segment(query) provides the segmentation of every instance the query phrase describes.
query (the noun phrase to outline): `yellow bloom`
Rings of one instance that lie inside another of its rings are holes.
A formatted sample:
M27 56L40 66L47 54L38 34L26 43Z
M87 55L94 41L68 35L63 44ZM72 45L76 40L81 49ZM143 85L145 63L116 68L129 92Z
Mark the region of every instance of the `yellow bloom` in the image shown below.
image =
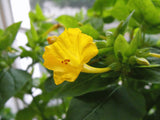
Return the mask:
M44 66L49 69L54 71L54 80L56 85L58 85L65 81L72 82L76 80L81 71L88 72L86 69L86 67L90 69L94 68L84 64L90 61L90 59L97 55L98 51L98 50L94 42L93 43L93 38L81 32L81 30L77 28L68 28L70 29L65 29L65 30L59 37L54 37L54 43L45 47L45 51L43 56L44 62ZM96 69L95 67L94 70L90 73L96 73L94 72ZM105 71L109 70L110 69L106 69ZM53 38L48 38L51 39Z

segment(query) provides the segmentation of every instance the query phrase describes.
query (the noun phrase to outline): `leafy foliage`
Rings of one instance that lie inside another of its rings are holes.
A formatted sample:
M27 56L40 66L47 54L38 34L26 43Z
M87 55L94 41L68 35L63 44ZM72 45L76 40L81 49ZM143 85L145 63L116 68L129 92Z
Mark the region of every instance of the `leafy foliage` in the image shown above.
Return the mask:
M159 35L160 25L160 8L159 1L153 0L95 0L95 1L92 7L88 9L87 14L84 14L82 10L74 16L66 15L62 15L54 20L56 21L48 22L40 6L37 3L35 10L29 13L30 21L30 29L26 31L26 36L28 40L27 47L19 46L19 50L12 48L12 44L20 28L21 22L15 23L4 30L0 29L0 114L2 119L29 120L35 119L42 120L83 120L116 120L120 119L125 120L160 120L160 106L159 102L160 98L160 45ZM93 74L85 73L81 73L75 82L64 82L63 84L56 86L53 79L53 72L48 70L43 67L43 61L42 56L44 52L44 47L48 45L46 37L55 34L60 34L62 30L68 28L80 28L82 32L92 37L99 50L98 55L91 60L88 64L99 68L109 66L111 71L104 73ZM15 114L11 113L10 109L6 108L5 103L12 97L18 98L26 107L20 110ZM26 70L16 69L13 65L15 60L20 57L23 58L29 58L32 60L31 64L27 66ZM43 73L41 77L33 78L33 75L37 64L41 66ZM32 99L31 103L27 103L25 100L25 95L29 95ZM117 27L106 28L111 23L118 23ZM33 89L41 91L39 95L34 95Z

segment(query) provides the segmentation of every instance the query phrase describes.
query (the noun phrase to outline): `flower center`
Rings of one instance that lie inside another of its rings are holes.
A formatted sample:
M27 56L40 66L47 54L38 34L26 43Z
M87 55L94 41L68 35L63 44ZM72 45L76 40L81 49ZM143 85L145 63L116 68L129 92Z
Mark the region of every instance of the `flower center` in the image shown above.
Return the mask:
M64 62L64 64L68 64L69 61L70 63L70 59L66 59L60 62L63 64Z

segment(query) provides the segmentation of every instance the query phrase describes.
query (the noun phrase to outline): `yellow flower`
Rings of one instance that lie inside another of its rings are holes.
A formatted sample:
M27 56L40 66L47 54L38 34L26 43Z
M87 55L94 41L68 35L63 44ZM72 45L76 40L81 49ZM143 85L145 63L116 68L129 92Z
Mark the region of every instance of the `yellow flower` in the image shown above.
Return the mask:
M54 37L54 43L45 47L45 51L43 56L44 62L44 66L49 69L54 71L54 80L56 85L58 85L65 81L72 82L76 80L81 71L95 73L95 70L99 69L97 67L97 69L90 66L86 65L90 60L92 58L97 55L98 51L98 50L94 42L93 43L93 38L81 32L81 30L77 28L68 28L70 29L65 29L65 30L59 37ZM106 71L110 69L104 69L106 70L102 70L102 71ZM89 68L89 70L86 70L86 68ZM99 73L98 70L97 73ZM51 39L53 38L48 38Z

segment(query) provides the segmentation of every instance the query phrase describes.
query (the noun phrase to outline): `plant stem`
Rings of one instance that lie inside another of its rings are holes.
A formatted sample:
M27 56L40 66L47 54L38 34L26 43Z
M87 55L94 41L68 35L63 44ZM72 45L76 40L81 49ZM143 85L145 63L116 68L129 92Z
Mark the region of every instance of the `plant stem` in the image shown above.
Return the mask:
M60 24L56 24L54 25L48 29L45 33L42 34L42 38L43 37L47 36L50 32L59 28L59 27L63 27L64 26Z

